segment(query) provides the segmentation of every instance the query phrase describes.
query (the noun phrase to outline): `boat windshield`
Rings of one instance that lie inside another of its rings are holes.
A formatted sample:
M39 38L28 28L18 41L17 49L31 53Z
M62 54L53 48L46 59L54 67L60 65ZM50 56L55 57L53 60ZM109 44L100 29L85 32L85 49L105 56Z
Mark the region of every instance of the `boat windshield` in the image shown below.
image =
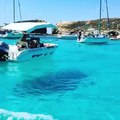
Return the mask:
M18 46L18 43L21 47L22 48L32 48L30 49L35 48L44 47L44 44L40 42L40 38L38 37L30 37L29 34L23 34L23 36L21 40L17 43Z

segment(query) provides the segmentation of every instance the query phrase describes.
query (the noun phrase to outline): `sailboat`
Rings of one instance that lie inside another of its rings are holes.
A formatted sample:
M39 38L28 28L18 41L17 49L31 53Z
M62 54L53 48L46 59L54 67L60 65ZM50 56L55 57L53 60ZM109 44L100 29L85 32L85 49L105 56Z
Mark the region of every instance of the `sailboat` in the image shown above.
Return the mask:
M0 30L0 38L5 39L17 39L21 38L23 34L22 33L22 32L16 30L6 29L4 25ZM15 23L15 0L13 0L13 23ZM19 8L19 10L21 21L22 22L21 12L20 7L20 1L18 0Z
M99 16L98 29L98 33L96 34L92 33L91 35L84 36L86 35L82 35L82 33L78 34L77 42L84 43L107 43L109 40L108 36L104 34L101 34L101 18L102 4L102 0L100 0L100 11ZM108 9L107 0L106 1L106 8L108 20L109 20L109 15L108 17L109 13L108 15Z

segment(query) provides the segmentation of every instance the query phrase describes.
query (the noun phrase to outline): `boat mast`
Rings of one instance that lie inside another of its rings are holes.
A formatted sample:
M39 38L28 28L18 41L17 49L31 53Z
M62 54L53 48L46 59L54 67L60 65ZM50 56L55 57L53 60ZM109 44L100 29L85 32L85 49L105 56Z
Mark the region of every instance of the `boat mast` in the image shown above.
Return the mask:
M100 0L100 12L99 10L100 14L99 12L99 17L98 30L99 34L101 34L101 14L102 4L102 0Z
M18 0L19 9L19 13L21 22L22 22L22 18L21 9L20 1Z
M15 24L15 0L13 0L13 21Z
M107 16L107 27L110 31L110 26L109 13L108 6L108 2L109 1L105 0L106 4L106 8Z

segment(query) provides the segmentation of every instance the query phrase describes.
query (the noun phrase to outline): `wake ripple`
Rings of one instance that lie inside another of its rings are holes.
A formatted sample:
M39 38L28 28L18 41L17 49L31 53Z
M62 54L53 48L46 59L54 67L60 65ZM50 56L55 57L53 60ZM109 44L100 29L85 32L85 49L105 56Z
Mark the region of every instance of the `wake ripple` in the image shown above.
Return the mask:
M0 109L0 120L56 120L58 119L54 119L51 115L37 114L32 114L24 112L15 112L9 111L2 109Z

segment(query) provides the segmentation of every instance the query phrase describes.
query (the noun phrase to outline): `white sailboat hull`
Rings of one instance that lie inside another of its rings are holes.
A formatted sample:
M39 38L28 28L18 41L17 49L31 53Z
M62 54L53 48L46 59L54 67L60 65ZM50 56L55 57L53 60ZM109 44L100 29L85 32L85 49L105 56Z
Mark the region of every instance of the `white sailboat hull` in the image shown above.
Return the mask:
M107 43L109 40L109 38L105 37L83 37L79 40L78 38L77 41L77 42L84 43L97 43L95 44L99 43L97 44L102 43Z

